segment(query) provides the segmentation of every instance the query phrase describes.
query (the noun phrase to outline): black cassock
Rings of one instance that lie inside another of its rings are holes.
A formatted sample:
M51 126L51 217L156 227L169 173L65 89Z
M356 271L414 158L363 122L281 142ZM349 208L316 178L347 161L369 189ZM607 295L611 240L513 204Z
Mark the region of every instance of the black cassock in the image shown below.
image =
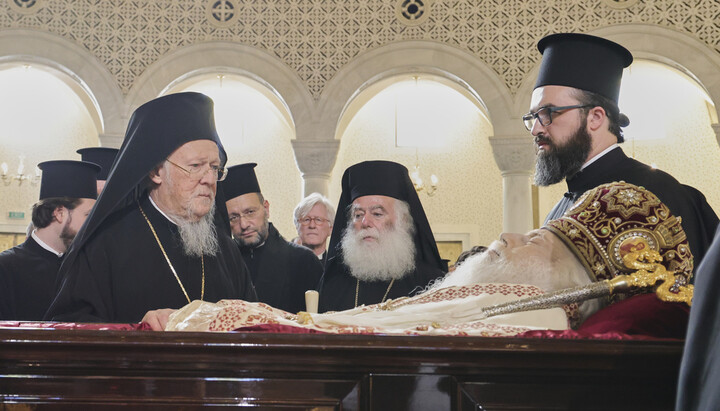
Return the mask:
M643 187L655 194L670 210L677 217L682 217L682 226L687 236L689 245L694 256L695 268L700 263L712 241L715 230L718 225L718 217L707 202L703 194L694 188L680 183L670 175L626 156L621 148L617 147L604 155L567 181L568 191L564 196L554 207L547 217L546 222L560 217L575 203L584 192L603 184L618 181L622 181Z
M414 271L395 281L387 293L391 281L376 281L370 282L360 281L359 286L356 278L351 275L349 269L342 260L341 253L332 258L339 259L334 265L329 260L327 267L333 267L333 273L326 272L323 278L322 289L319 301L319 312L332 311L337 311L354 308L356 292L358 305L367 305L381 303L387 291L386 300L413 295L419 292L434 279L444 276L444 271L416 258L416 267Z
M693 300L679 378L676 410L715 410L720 409L720 344L720 299L717 294L720 289L720 229L718 229L714 240L703 262L697 270L697 280L695 284Z
M56 277L61 264L62 258L40 246L31 236L24 243L0 253L0 320L41 321L55 294Z
M102 223L78 253L73 266L68 269L61 290L45 317L57 321L100 322L139 322L147 311L164 308L178 309L186 305L188 301L139 208L136 202L112 214ZM224 299L256 300L250 277L235 244L229 237L219 235L220 250L216 256L204 256L205 285L204 301L215 302ZM191 300L201 299L202 267L200 258L186 256L183 251L176 225L163 216L150 202L145 195L140 202L143 210L152 224L179 279Z
M305 310L304 291L316 289L323 270L322 264L315 254L308 248L286 241L270 222L268 237L262 246L255 248L244 247L240 248L241 253L250 273L259 301L292 313Z

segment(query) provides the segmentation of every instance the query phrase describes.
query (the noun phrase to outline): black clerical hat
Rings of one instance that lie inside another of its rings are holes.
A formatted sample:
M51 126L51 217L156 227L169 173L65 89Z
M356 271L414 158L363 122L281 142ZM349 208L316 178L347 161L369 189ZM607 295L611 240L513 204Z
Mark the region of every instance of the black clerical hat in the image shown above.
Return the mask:
M89 147L76 150L81 156L82 161L91 162L100 166L101 170L98 176L97 180L106 180L119 150L115 148L103 147Z
M100 166L88 162L68 160L45 161L37 165L42 171L41 185L39 199L43 199L60 197L97 199L97 185L96 187L97 176L100 171Z
M408 189L413 186L408 184L409 178L408 169L404 166L400 164L388 161L366 161L352 166L347 169L343 181L343 190L349 190L350 196L350 202L354 201L356 198L368 195L382 195L391 197L408 202ZM412 192L415 192L414 187Z
M257 165L256 163L243 163L245 164L236 165L228 168L228 174L224 181L219 183L222 187L226 200L229 200L244 194L251 193L259 193L261 192L257 178L254 169Z
M576 33L560 33L548 35L538 42L538 49L542 54L542 61L535 88L548 85L557 85L571 87L596 93L608 98L617 103L618 99L623 69L631 64L633 59L632 54L624 47L616 43L599 37Z

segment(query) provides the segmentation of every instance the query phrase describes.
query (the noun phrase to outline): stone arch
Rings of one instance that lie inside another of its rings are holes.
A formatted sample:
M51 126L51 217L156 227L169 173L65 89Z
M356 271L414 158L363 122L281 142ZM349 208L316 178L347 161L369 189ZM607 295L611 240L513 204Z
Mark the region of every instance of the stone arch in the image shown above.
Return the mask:
M320 134L328 141L337 141L337 135L343 110L356 94L370 84L405 72L420 71L444 77L451 81L461 82L481 100L493 128L494 135L490 139L494 157L503 177L504 230L522 233L532 226L532 216L530 184L534 154L531 140L519 119L520 115L516 113L516 99L498 75L486 64L476 56L447 45L426 41L402 41L378 48L356 58L346 66L329 82L319 102L318 112L323 114ZM336 144L333 161L326 161L327 173L332 169L337 152Z
M321 126L323 139L335 139L338 123L346 106L359 91L371 84L396 75L409 72L424 72L444 77L449 80L463 84L480 98L487 110L487 114L497 133L505 128L507 114L512 104L512 95L496 73L478 58L464 51L443 44L426 41L403 41L390 44L368 52L356 58L341 69L333 79L329 81L318 103L318 113L322 113Z
M149 67L137 80L128 94L128 115L140 105L160 95L167 87L181 78L214 70L243 75L247 76L265 85L277 95L286 105L295 126L297 139L308 138L310 125L306 121L313 104L312 98L297 74L275 57L261 50L240 44L224 42L209 42L180 48L164 56Z
M107 69L96 57L80 46L61 37L48 33L32 30L20 29L0 30L0 63L21 62L35 62L55 69L65 74L75 82L77 87L81 89L85 95L80 96L88 110L95 119L97 127L101 134L99 139L106 145L113 145L114 141L110 141L102 137L124 133L125 122L120 114L125 111L122 93L111 73Z
M444 44L427 41L400 41L383 46L360 55L341 68L327 84L314 110L315 140L302 143L294 141L300 167L312 180L306 180L305 194L316 191L326 194L328 180L338 154L340 121L346 108L362 90L382 80L408 72L422 72L438 76L454 82L478 97L482 103L496 133L503 132L508 123L507 115L512 104L512 97L506 86L495 72L477 57L466 52Z
M717 120L720 98L720 54L699 40L686 34L662 27L647 25L619 25L598 30L596 34L610 39L624 45L637 57L648 58L669 64L675 63L695 77L706 90L715 105L715 116ZM716 122L713 126L718 144L720 144L720 125Z

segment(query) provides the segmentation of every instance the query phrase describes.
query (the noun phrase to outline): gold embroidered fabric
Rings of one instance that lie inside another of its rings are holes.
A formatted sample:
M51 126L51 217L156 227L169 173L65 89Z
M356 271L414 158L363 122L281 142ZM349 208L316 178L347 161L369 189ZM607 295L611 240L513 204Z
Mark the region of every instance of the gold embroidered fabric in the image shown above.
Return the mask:
M560 237L580 259L595 277L597 281L614 278L619 275L629 273L637 269L627 265L625 256L631 253L653 250L659 253L662 258L662 263L668 271L674 271L681 282L686 283L691 279L693 267L693 258L684 232L681 225L681 218L673 216L668 208L652 193L644 188L623 182L616 182L599 186L585 193L561 218L549 222L546 228Z

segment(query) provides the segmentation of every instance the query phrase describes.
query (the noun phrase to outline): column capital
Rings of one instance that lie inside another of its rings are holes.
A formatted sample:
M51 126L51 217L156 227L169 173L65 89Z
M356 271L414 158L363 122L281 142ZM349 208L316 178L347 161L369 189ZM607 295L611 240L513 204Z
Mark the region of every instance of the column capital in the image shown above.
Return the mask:
M308 141L292 140L291 142L293 147L298 167L304 177L308 176L315 177L324 177L329 178L331 172L336 160L339 147L340 141L336 140L322 141Z
M535 159L536 155L534 146L533 137L528 134L523 136L491 136L489 140L492 147L495 160L503 176L512 175L528 175L534 173Z
M104 133L100 133L99 138L100 146L103 147L116 148L120 148L124 139L124 134Z
M292 140L291 142L294 150L296 161L304 182L303 191L305 197L313 192L318 192L324 195L328 195L328 186L331 172L336 160L339 149L340 141L336 140L312 141Z

